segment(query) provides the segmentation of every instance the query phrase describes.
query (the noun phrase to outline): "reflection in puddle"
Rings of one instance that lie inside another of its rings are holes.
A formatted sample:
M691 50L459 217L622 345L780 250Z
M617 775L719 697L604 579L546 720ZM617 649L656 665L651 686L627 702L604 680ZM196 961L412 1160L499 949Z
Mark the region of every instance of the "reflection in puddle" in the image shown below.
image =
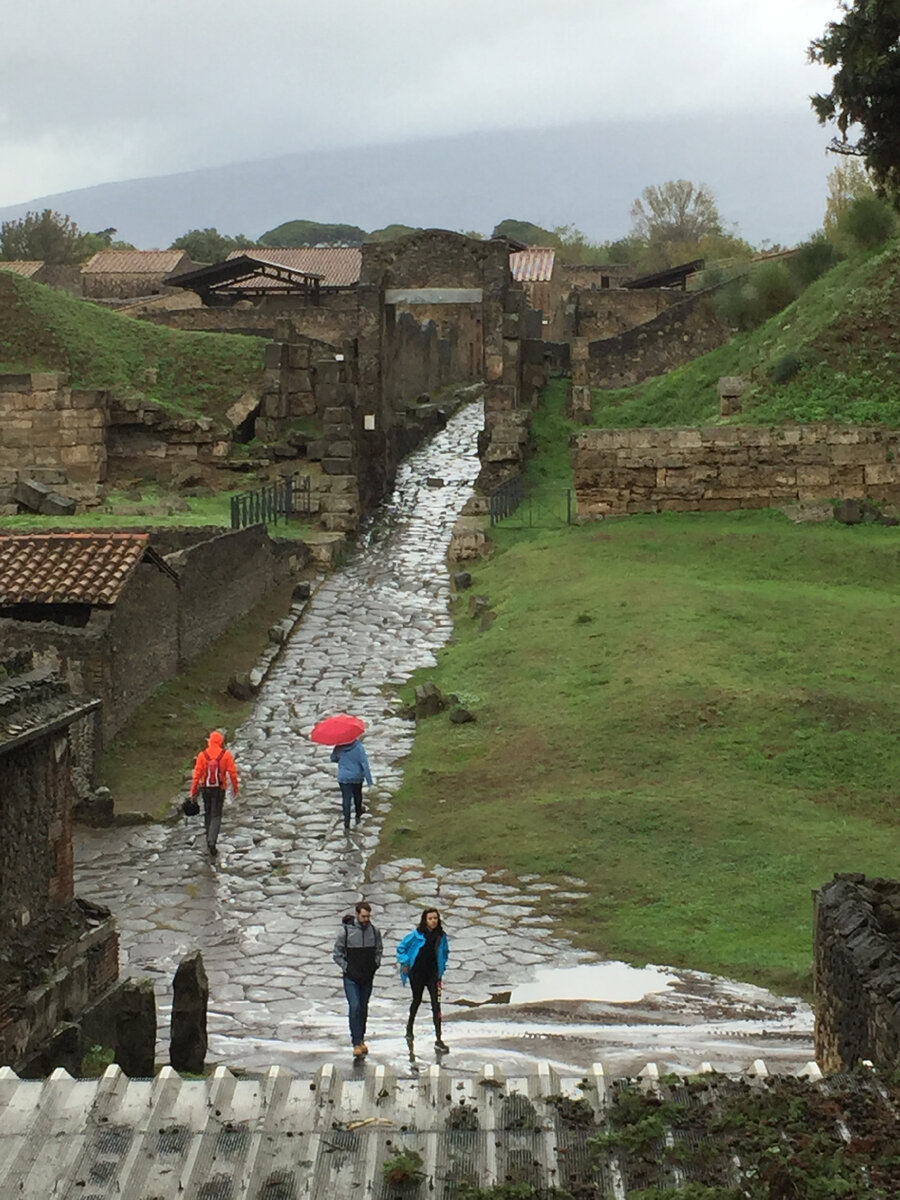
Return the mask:
M639 1001L648 995L664 991L666 987L677 982L676 976L667 974L662 967L650 966L638 969L621 962L614 961L595 964L584 964L569 968L545 968L537 970L534 979L513 988L510 999L512 1004L557 1000L589 1000L612 1003L626 1003Z

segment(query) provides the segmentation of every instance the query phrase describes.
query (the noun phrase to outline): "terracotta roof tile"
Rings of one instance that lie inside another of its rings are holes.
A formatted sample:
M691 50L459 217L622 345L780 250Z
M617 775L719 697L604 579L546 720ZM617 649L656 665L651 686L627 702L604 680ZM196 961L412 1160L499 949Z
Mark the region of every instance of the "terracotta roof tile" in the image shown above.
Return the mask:
M514 282L518 283L531 282L550 282L555 260L555 252L553 248L543 247L531 247L526 250L510 253L510 266Z
M149 539L146 533L98 533L17 534L0 536L0 604L5 606L24 603L88 604L110 606L116 603L126 581L147 552Z
M359 282L361 266L361 251L359 247L313 247L279 248L255 247L229 253L229 259L245 255L249 257L271 262L321 276L321 286L328 288L353 286Z
M185 250L122 250L106 249L98 252L82 266L82 274L170 274L177 270L187 257Z
M0 269L6 270L24 277L31 277L38 273L44 265L44 260L11 260L9 261L0 261Z

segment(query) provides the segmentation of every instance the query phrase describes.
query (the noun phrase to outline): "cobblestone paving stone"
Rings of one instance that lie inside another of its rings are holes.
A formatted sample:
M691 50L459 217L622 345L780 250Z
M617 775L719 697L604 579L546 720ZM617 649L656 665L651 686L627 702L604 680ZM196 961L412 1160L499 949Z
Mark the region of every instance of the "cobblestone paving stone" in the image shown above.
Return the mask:
M170 824L78 833L76 847L78 892L109 905L121 923L124 972L154 978L160 1010L160 1058L165 1058L171 979L182 955L200 948L210 981L210 1057L254 1070L276 1063L304 1071L349 1048L343 992L330 953L340 917L364 894L385 939L385 959L370 1006L370 1057L400 1068L408 1061L403 1034L407 1001L393 965L393 948L429 903L441 908L453 953L445 984L445 1040L453 1042L454 1066L477 1068L483 1061L526 1063L538 1056L581 1067L599 1058L617 1070L635 1069L650 1057L673 1067L712 1059L723 1069L743 1067L757 1056L797 1065L812 1057L810 1010L759 990L690 972L636 974L622 964L605 964L565 943L534 907L552 885L533 875L514 880L402 859L366 873L366 865L413 739L414 726L398 716L394 686L429 664L451 632L446 552L453 523L470 492L478 467L475 445L483 414L476 404L452 417L448 427L401 465L394 494L348 562L320 583L288 645L263 686L252 716L230 740L243 782L238 802L227 801L217 860L207 858L200 818ZM314 722L337 710L355 712L368 724L365 742L375 778L362 824L345 834L330 752L307 739ZM515 989L537 981L542 1004L529 1010L517 1007ZM555 900L582 898L584 882L568 876ZM601 973L594 981L566 989L589 962ZM425 1003L416 1026L423 1046L432 1046ZM630 992L624 1006L616 997L639 978L650 988Z

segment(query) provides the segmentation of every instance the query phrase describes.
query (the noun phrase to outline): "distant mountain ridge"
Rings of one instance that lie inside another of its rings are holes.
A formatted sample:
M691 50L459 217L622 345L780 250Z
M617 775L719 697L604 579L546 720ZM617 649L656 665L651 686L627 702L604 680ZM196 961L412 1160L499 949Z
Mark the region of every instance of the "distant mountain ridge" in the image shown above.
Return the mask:
M797 112L581 125L508 132L488 132L386 145L312 151L176 174L101 184L0 208L0 221L20 217L27 211L49 207L69 214L83 231L116 227L119 237L143 248L164 247L191 228L215 226L222 233L253 236L294 218L353 223L372 230L397 221L414 226L472 229L487 233L504 217L526 219L547 227L574 223L594 241L622 237L630 227L630 205L646 185L678 177L710 184L724 219L755 245L764 239L788 244L804 238L822 223L827 175L834 163L825 157L826 135L810 110Z

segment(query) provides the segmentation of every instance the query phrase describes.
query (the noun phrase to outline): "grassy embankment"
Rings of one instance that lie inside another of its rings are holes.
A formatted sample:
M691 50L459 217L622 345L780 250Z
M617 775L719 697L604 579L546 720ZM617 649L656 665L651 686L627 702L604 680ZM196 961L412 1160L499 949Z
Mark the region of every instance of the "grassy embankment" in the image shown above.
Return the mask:
M753 332L739 334L713 352L634 388L596 392L592 420L600 426L691 425L718 422L717 380L721 375L743 375L751 384L744 398L744 411L725 422L733 424L831 420L856 423L881 422L900 426L900 241L892 241L884 250L847 260L810 286L795 302ZM793 370L797 372L784 383L776 381Z
M614 957L695 967L796 992L811 986L811 890L840 870L895 876L900 853L895 807L900 787L900 756L896 751L900 696L896 667L900 534L879 526L794 525L776 511L626 517L559 531L495 529L493 558L473 567L473 593L487 596L497 619L485 630L468 615L468 592L455 601L456 633L428 676L477 712L477 723L454 727L444 715L421 723L383 839L379 857L417 855L429 862L582 877L590 884L590 898L561 917L582 945ZM546 485L571 483L562 382L550 386L535 426L539 449L529 471ZM669 378L648 384L644 401L647 423L691 423L703 414L667 408L683 385ZM747 359L721 359L732 346L685 369L700 381L708 371L713 405L715 377ZM768 325L752 337L774 337Z
M124 395L144 397L174 411L219 416L262 376L264 338L172 330L118 313L0 270L0 371L49 370L68 372L73 387L111 389Z

